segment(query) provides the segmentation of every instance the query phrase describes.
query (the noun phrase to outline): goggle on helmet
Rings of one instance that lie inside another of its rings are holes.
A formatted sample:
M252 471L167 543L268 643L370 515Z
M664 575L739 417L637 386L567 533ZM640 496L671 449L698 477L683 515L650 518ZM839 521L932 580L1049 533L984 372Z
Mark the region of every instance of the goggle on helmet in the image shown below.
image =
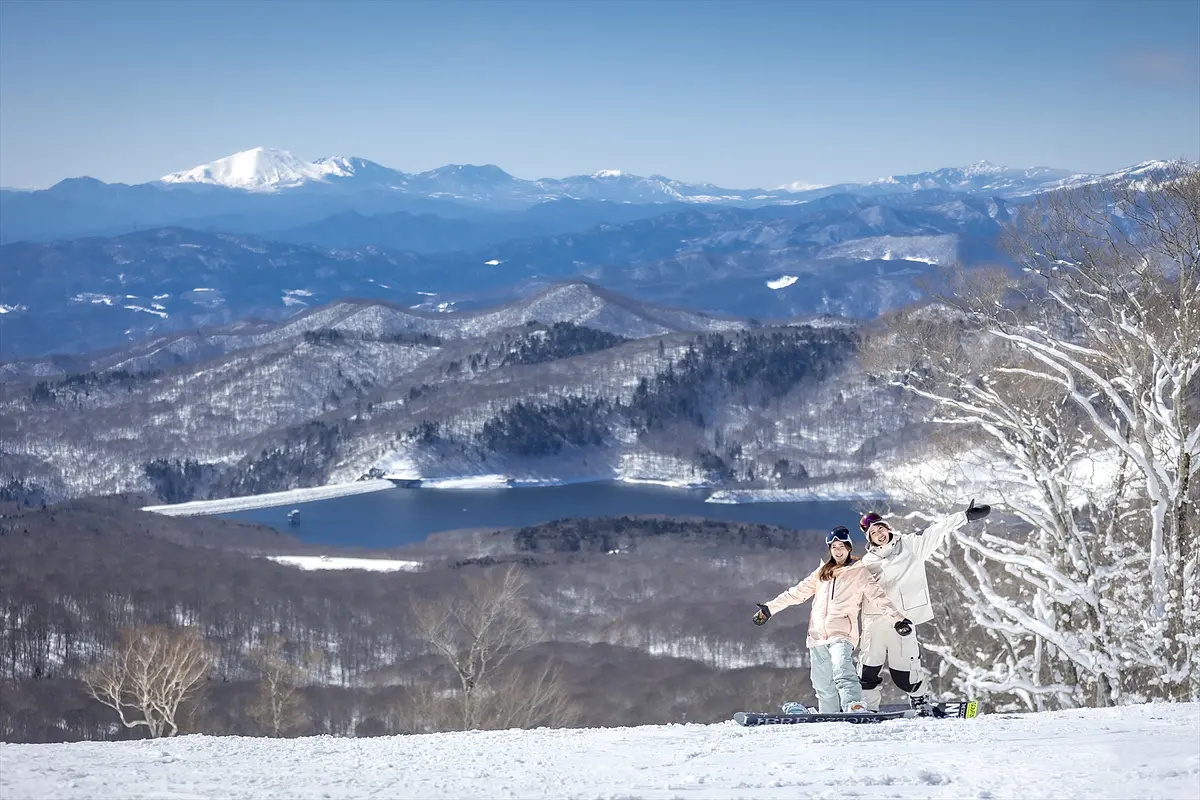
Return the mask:
M828 533L826 539L827 545L831 545L835 542L842 542L852 547L852 543L849 530L844 526L837 526Z
M861 532L866 533L874 524L882 523L890 529L891 527L883 518L879 513L871 512L866 514L860 519L859 525Z

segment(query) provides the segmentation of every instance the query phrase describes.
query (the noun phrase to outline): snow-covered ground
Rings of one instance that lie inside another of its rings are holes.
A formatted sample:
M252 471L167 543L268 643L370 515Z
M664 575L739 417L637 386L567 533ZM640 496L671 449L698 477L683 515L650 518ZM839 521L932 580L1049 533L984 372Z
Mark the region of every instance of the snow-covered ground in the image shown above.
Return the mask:
M7 800L110 797L133 798L701 798L1188 798L1200 797L1200 704L1192 703L987 717L970 720L899 720L868 726L834 723L744 729L734 724L649 726L629 728L479 732L354 739L319 737L285 740L232 737L186 736L168 740L38 745L0 744L0 796Z
M171 516L188 516L225 513L303 503L396 488L391 481L379 479L354 482L232 498L163 505L146 506L141 509Z
M410 471L406 472L389 472L384 475L387 480L410 481L420 481L419 488L449 489L516 488L561 486L584 483L611 481L622 483L656 485L673 488L703 488L708 485L698 481L667 477L663 478L647 478L621 474L573 476L569 478L539 477L512 477L502 474L480 474L427 478Z
M540 487L566 485L591 482L613 481L634 484L650 484L676 488L703 488L710 485L696 477L696 468L686 459L649 453L623 453L616 468L597 471L579 470L578 465L565 463L562 473L536 474L521 471L514 474L472 471L472 465L437 464L438 473L428 475L411 455L406 453L396 453L373 466L381 470L384 478L396 481L419 481L420 488L459 489Z
M715 491L705 501L710 503L734 504L760 502L855 501L887 500L889 496L882 492L858 491L847 486L824 485L818 488L804 489L723 489Z
M319 556L282 555L268 557L269 559L285 565L292 566L305 570L358 570L384 572L405 571L416 571L421 569L422 563L417 561L371 558L362 558Z
M422 479L421 488L444 489L470 489L493 488L509 488L509 478L501 474L484 474L467 476L427 479Z

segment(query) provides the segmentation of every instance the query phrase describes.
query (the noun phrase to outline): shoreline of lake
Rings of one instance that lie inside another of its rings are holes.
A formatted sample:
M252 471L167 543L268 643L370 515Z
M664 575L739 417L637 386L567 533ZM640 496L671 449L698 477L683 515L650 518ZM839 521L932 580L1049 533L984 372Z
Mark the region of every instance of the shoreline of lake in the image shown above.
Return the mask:
M300 504L397 488L393 482L379 479L290 490L285 491L210 500L192 501L181 503L144 506L140 510L171 516L195 516L219 514Z
M704 503L727 505L761 503L850 502L882 501L890 499L885 493L873 491L854 491L843 485L831 484L825 488L758 489L717 488L710 485L656 479L599 477L561 480L550 479L526 480L490 474L427 479L384 476L380 478L237 497L144 506L141 510L171 516L190 516L213 515L302 504L372 492L396 489L435 491L469 491L548 488L590 484L614 484L636 486L653 486L689 492L710 491Z
M510 487L435 489L367 492L295 504L296 515L286 508L270 507L246 508L261 505L261 499L243 498L241 510L218 512L228 519L268 525L310 544L386 549L423 541L439 532L515 529L569 519L657 517L671 519L705 519L770 525L804 531L826 531L836 525L852 525L864 511L864 501L771 497L769 502L708 502L712 489L684 488L609 480L524 488L514 492Z

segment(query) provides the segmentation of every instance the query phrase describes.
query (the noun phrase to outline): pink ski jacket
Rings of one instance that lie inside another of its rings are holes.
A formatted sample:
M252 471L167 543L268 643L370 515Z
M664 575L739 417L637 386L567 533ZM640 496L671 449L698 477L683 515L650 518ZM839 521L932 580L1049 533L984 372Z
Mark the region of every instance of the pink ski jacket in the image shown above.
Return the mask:
M896 621L905 618L893 605L876 577L857 560L851 564L834 569L834 578L825 582L819 579L820 568L766 604L772 615L785 608L813 599L806 643L809 648L822 645L833 639L845 639L857 646L860 634L859 617L864 598L869 598L875 608Z

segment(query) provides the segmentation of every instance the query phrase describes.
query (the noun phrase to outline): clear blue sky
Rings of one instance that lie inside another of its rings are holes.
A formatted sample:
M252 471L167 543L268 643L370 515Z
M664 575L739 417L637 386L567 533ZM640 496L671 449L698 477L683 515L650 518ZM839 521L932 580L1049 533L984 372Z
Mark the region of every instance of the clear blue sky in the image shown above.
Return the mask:
M873 2L653 2L568 0L268 2L158 0L71 2L0 0L0 185L43 188L65 177L88 175L108 181L140 182L257 146L284 148L307 160L327 155L358 155L407 172L453 163L493 163L522 178L558 177L609 168L741 188L858 180L986 160L1016 166L1058 166L1084 171L1107 171L1151 158L1200 157L1200 0Z

